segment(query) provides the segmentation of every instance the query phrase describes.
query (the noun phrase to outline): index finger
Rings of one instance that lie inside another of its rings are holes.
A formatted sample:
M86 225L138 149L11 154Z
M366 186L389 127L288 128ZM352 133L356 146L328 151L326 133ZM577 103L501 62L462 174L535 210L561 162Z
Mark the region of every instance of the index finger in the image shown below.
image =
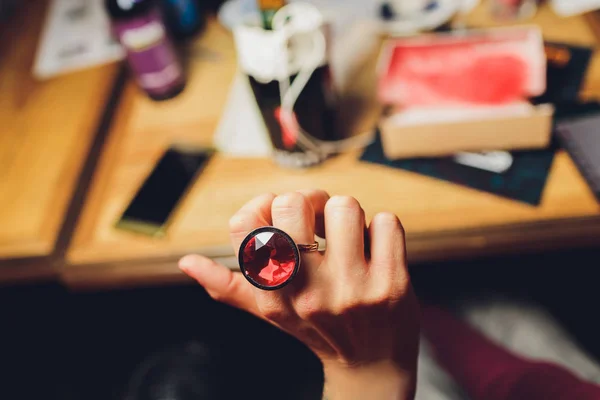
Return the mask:
M231 242L237 257L239 252L239 247L246 236L252 231L260 227L272 225L271 206L273 201L276 196L272 193L267 193L254 198L245 204L229 221L230 235Z

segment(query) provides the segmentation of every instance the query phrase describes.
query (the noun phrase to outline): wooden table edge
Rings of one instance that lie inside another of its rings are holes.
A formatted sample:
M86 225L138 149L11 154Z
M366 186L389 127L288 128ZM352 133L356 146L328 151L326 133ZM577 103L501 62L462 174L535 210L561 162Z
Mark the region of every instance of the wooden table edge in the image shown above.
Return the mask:
M59 279L58 269L62 269L69 244L86 197L88 193L88 188L104 143L113 119L113 115L121 99L121 95L127 75L124 67L106 66L102 68L113 68L118 69L114 73L103 108L92 125L93 133L89 145L84 151L86 155L74 184L74 189L69 197L68 204L57 235L55 239L29 241L20 245L26 250L22 252L12 252L8 258L0 259L0 285L12 283L46 282ZM37 249L34 253L31 248Z
M434 234L421 233L417 234L407 234L409 266L444 260L451 261L473 259L499 255L529 254L545 250L556 251L577 248L600 247L600 215L597 216L559 219L539 221L532 223L496 225L492 227L442 231ZM225 246L218 246L205 248L189 249L189 251L173 253L165 256L93 263L71 264L65 263L60 270L60 278L69 288L77 290L91 290L161 284L174 284L190 282L177 268L177 261L186 254L193 253L202 254L233 269L237 269L237 260L231 247Z
M31 257L2 260L0 267L0 289L4 286L18 284L35 284L55 282L60 279L59 268L60 263L54 258L50 256L31 256Z

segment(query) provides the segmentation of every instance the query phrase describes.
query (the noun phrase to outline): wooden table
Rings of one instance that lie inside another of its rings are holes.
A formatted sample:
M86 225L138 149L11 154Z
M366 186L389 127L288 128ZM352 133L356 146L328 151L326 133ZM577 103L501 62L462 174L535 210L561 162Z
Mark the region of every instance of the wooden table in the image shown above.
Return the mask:
M0 259L0 281L51 277L60 258L60 242L64 246L65 240L60 239L63 225L81 172L118 69L116 65L91 69L42 82L35 81L31 72L46 8L46 1L34 0L0 28Z
M235 265L227 237L227 220L248 198L266 191L278 192L319 186L335 194L350 194L362 201L368 216L385 209L400 214L408 233L409 257L414 262L562 247L597 245L600 240L600 208L567 154L559 153L555 159L540 207L534 207L415 174L357 162L357 152L334 158L318 168L305 171L280 170L269 160L232 159L217 154L182 205L165 240L155 240L115 230L114 223L166 147L174 140L210 144L228 94L236 62L230 33L213 22L192 49L191 74L186 92L174 100L162 103L151 102L129 81L125 86L109 130L106 125L113 107L105 107L118 93L118 65L95 68L39 82L30 75L45 10L46 0L36 0L0 30L0 254L0 281L59 276L75 288L183 280L175 265L178 257L194 250ZM546 39L584 45L596 45L595 36L583 17L560 19L544 8L533 22L542 25ZM581 96L592 98L600 96L600 58L595 56ZM469 17L471 26L490 26L485 10L481 7ZM101 155L96 169L95 154ZM106 142L100 152L105 132Z
M231 35L217 24L210 24L207 33L196 43L194 53L201 56L193 60L188 86L182 95L169 102L155 103L148 100L131 84L127 85L67 255L67 264L61 274L68 284L79 287L183 280L175 265L178 257L189 252L198 252L217 258L234 267L233 251L228 242L227 220L250 197L269 191L278 193L303 188L323 188L334 194L354 195L363 205L368 218L378 211L389 210L400 215L407 232L409 257L414 262L576 246L597 245L600 241L600 207L567 153L559 152L555 158L540 206L535 207L416 174L358 162L358 153L349 153L335 158L314 169L295 171L280 169L267 159L234 159L219 155L215 156L179 210L166 239L153 239L116 230L114 224L165 148L173 141L187 141L200 144L210 144L228 93L228 89L235 72L235 58ZM544 7L533 22L541 25L547 40L594 46L597 40L583 17L560 19ZM583 97L592 98L600 95L600 56L595 56L583 90ZM487 11L480 7L471 15L469 23L473 26L489 26Z

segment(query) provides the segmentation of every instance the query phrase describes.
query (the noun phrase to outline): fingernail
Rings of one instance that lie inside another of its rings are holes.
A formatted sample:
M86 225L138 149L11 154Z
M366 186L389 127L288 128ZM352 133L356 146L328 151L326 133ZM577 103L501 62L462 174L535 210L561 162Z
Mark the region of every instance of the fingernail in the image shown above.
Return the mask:
M379 212L374 216L373 220L376 220L378 223L383 224L389 223L390 224L396 224L400 221L398 221L398 217L393 213L389 212Z
M189 274L190 269L194 268L197 264L195 255L187 255L180 259L179 263L178 264L179 268L184 272Z

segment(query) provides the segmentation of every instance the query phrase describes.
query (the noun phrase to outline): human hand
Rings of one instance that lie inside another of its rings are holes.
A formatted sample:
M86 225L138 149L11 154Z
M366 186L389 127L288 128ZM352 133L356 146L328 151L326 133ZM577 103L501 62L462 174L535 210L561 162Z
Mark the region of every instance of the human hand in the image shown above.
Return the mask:
M331 198L324 191L303 191L277 196L270 194L257 197L246 204L229 220L232 245L237 252L242 241L249 232L261 226L273 226L287 232L296 243L313 243L315 233L328 239L325 253L303 253L301 266L295 279L288 285L276 291L266 291L255 288L238 272L234 272L205 257L194 255L184 257L180 262L180 268L187 274L198 281L214 299L245 310L269 322L296 337L310 347L323 362L326 378L326 388L330 398L350 399L379 398L406 399L414 395L419 329L419 311L407 271L404 233L401 223L395 215L387 213L377 214L369 226L367 249L365 245L365 215L359 203L351 197L336 196Z

